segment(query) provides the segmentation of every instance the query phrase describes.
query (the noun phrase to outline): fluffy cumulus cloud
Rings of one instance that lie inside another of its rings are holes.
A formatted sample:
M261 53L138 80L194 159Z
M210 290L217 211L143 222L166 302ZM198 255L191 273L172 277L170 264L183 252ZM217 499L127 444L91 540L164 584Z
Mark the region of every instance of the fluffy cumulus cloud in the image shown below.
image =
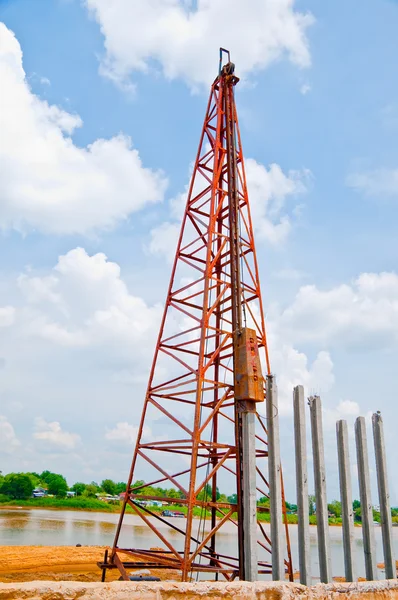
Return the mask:
M13 425L9 421L4 415L0 415L0 453L8 454L12 454L15 449L21 445L16 435Z
M85 4L99 24L103 33L106 53L101 70L118 83L126 84L132 71L148 72L155 63L167 79L183 78L193 88L213 81L217 68L217 60L220 43L231 51L231 57L237 64L240 77L255 70L264 68L272 62L284 57L300 67L308 67L311 61L306 31L314 20L313 15L295 10L294 0L248 0L244 2L237 0L149 0L143 2L136 0L116 0L110 4L107 0L85 0ZM245 32L251 32L249 44Z
M304 385L306 394L321 394L329 391L333 386L335 379L333 362L329 352L322 350L317 353L312 362L305 353L296 349L289 339L281 337L278 331L278 322L269 323L268 343L272 363L271 367L277 378L279 401L279 411L281 416L291 415L293 410L292 397L293 388L298 385Z
M60 346L87 349L106 346L111 355L126 356L134 349L133 357L139 362L139 357L145 355L145 348L149 348L154 339L161 312L161 306L148 306L142 298L130 294L126 285L121 277L119 265L111 261L101 252L91 256L82 248L75 248L59 258L50 275L39 276L25 273L19 276L17 282L26 303L18 312L20 323L27 322L26 334L42 339Z
M105 435L105 439L116 444L132 446L136 443L138 432L138 426L132 425L127 422L118 422L115 427L106 431ZM150 427L144 426L143 433L143 438L147 438L151 436L151 432Z
M338 344L342 346L364 346L368 342L379 345L390 345L398 340L398 274L392 273L363 273L350 284L343 284L327 290L322 290L313 284L301 287L292 303L278 317L279 325L284 335L288 335L297 343L307 342L327 344Z
M59 422L48 422L42 417L35 418L35 430L32 437L41 444L41 449L50 452L67 452L75 449L80 444L81 440L80 436L77 434L69 432L63 430Z
M292 228L292 211L287 210L285 206L287 199L304 193L308 189L306 185L311 176L310 170L296 171L292 170L285 174L279 165L274 163L267 167L250 158L245 161L246 169L247 183L254 228L257 239L265 239L272 244L277 245L285 241Z
M42 100L30 90L23 67L21 46L15 36L4 24L0 23L0 133L0 228L12 228L22 231L38 230L48 233L87 233L97 230L110 228L147 204L162 201L166 183L165 177L160 173L144 167L138 153L127 136L119 135L110 139L98 139L86 147L77 147L70 138L76 128L83 124L80 118Z

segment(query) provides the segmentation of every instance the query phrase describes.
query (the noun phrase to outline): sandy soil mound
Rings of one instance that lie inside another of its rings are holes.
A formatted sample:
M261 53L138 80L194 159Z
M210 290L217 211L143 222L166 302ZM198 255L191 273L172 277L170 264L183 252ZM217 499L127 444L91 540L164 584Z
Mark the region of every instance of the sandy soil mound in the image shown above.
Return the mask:
M0 582L22 582L42 580L47 581L69 581L98 582L101 577L101 572L96 563L103 560L106 546L86 546L82 547L68 546L0 546L1 559L0 564ZM167 573L153 569L150 573L163 579L177 579L177 574ZM107 571L107 581L113 581L118 579L120 575L117 569Z

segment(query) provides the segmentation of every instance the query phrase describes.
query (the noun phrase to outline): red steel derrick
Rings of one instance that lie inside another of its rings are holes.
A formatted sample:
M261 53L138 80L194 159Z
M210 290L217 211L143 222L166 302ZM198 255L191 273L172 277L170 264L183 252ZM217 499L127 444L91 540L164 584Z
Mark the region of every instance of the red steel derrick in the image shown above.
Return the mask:
M269 496L267 473L267 432L264 420L257 410L257 403L264 399L264 379L261 372L270 373L264 317L242 149L234 96L234 87L239 80L234 74L234 66L230 61L221 69L222 49L219 74L212 86L185 209L162 320L154 356L126 493L111 555L102 563L104 580L107 568L118 567L124 580L129 578L128 571L135 568L161 568L179 570L183 582L204 572L206 579L222 576L227 580L250 578L245 571L245 537L249 529L245 524L245 490L248 485L242 456L247 416L253 426L254 512L269 509L256 506L256 496ZM132 548L124 523L127 505L153 533L155 549ZM271 573L271 541L263 523L254 523L255 567L260 575ZM144 500L181 504L186 507L187 520L171 519L138 502ZM162 493L152 496L142 492L150 486L175 489L174 499ZM288 533L286 526L287 546L285 564L288 575L293 578ZM233 496L233 504L220 496L218 486ZM145 478L145 485L132 485L138 477ZM175 531L171 537L167 535L166 525Z

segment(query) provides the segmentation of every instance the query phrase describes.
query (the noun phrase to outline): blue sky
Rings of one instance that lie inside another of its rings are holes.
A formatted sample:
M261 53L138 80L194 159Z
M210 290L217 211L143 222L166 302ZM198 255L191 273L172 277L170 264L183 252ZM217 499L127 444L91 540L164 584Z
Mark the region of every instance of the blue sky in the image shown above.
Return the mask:
M385 417L390 467L398 455L393 443L395 410L394 375L397 361L398 291L396 227L398 219L398 80L396 75L398 3L388 0L281 3L276 15L265 1L229 2L231 24L221 24L215 36L208 2L185 3L185 10L196 14L207 37L185 40L182 2L118 0L111 15L104 0L0 0L0 19L4 24L0 40L0 99L5 98L0 153L0 322L4 335L0 345L0 423L7 443L0 447L3 471L50 468L66 472L69 481L126 477L160 311L164 300L175 237L162 235L165 222L176 228L172 200L184 191L198 144L209 88L218 68L218 47L239 38L231 51L238 75L243 75L236 97L257 225L256 237L271 346L271 362L280 384L285 467L288 495L294 496L291 436L291 386L303 382L307 392L321 392L324 400L331 498L338 494L333 426L336 418L353 418L380 409ZM46 172L57 196L58 209L50 208ZM13 80L18 70L18 47L22 48L25 79ZM180 29L173 30L170 6L179 16ZM398 504L398 482L391 480L393 500ZM223 7L226 0L218 0L212 7Z

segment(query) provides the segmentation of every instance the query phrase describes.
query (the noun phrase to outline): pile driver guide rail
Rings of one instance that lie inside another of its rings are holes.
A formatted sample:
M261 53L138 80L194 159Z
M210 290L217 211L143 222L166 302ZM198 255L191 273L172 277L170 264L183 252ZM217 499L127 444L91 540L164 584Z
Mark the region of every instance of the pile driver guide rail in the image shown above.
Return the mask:
M258 404L263 402L265 375L271 374L257 259L234 92L238 79L228 51L221 47L219 73L212 85L189 190L152 365L126 491L112 549L101 565L104 580L107 569L118 568L123 578L130 579L127 570L137 568L160 568L180 571L182 581L189 581L194 573L214 573L214 578L256 580L260 574L271 574L273 549L269 535L258 516L270 509L257 506L257 497L270 495L267 478L268 444L267 430L257 411ZM131 508L138 521L154 534L158 542L155 549L132 548L123 526L127 507ZM185 526L174 525L149 506L139 505L138 500L167 502L166 488L172 492L171 504L181 504L186 515ZM285 570L291 581L293 576L286 508L282 500L286 537ZM233 496L233 503L221 497L217 489L222 486ZM231 542L227 549L223 544L223 534L229 532ZM148 421L155 410L162 419ZM136 481L145 474L146 482Z

